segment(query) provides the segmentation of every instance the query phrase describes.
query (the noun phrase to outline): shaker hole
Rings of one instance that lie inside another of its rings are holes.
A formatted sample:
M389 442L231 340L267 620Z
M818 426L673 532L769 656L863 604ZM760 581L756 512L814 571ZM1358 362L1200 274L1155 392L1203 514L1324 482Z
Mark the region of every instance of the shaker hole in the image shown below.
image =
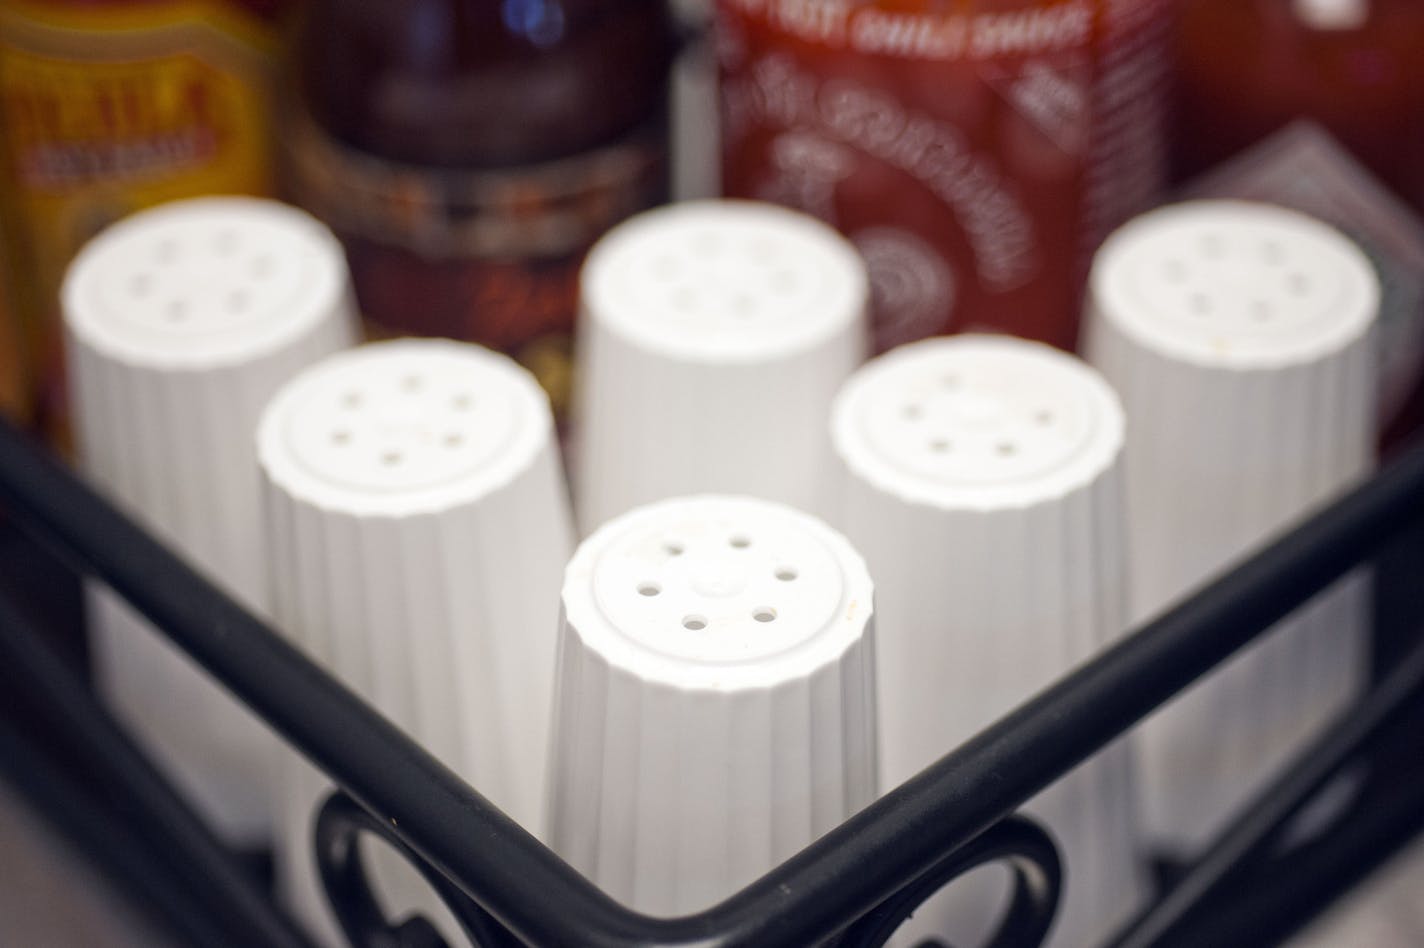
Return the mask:
M738 534L730 538L729 542L732 547L738 549L747 549L751 544L750 538L744 535Z
M696 614L685 616L682 621L684 628L693 631L699 631L705 629L707 625L707 620L703 617Z
M645 597L654 597L660 594L662 588L656 583L650 582L646 582L638 585L638 593Z
M779 581L786 582L795 581L798 577L798 571L793 567L787 566L783 566L776 569L775 576Z
M753 617L757 622L764 623L768 623L774 620L777 616L776 610L770 607L760 607L754 611Z

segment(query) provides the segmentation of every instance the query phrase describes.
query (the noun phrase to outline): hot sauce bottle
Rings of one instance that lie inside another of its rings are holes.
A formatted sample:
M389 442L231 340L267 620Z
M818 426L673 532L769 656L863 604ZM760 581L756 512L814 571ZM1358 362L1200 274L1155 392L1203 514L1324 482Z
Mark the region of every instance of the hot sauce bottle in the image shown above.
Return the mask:
M1173 153L1176 175L1188 177L1236 154L1293 121L1306 117L1322 125L1403 199L1424 213L1424 4L1409 0L1189 0L1182 5L1176 46L1180 133L1175 137Z
M346 245L359 304L373 335L418 334L472 340L510 353L533 370L561 410L568 393L578 265L591 242L618 221L667 198L667 89L674 33L663 0L413 0L401 4L342 0L312 0L294 60L297 102L286 118L285 182L293 198L326 221Z
M1424 423L1424 4L1414 0L1184 0L1174 50L1179 122L1172 149L1174 174L1200 193L1267 200L1292 206L1329 221L1360 243L1379 268L1384 290L1380 329L1384 376L1380 410L1387 450Z
M722 86L724 190L731 195L779 201L820 216L846 233L867 257L874 287L877 347L882 349L931 334L968 329L998 330L1070 347L1076 343L1080 293L1090 254L1110 229L1154 200L1165 175L1164 108L1170 0L718 0L718 36Z
M0 0L0 196L14 267L10 280L34 380L39 424L62 445L66 426L58 287L73 253L101 228L128 213L165 201L209 193L267 193L272 187L270 112L271 80L292 0Z

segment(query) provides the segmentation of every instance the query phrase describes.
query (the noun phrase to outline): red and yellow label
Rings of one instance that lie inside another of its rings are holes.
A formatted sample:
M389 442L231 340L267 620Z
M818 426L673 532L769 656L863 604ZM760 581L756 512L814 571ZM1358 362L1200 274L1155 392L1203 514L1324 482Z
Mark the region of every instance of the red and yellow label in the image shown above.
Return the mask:
M58 289L67 265L81 245L105 225L136 210L170 200L210 193L268 193L271 189L270 89L273 45L270 27L246 10L218 0L156 1L96 6L22 2L0 3L0 135L5 161L0 197L13 229L17 285L41 384L40 407L51 425L62 418Z

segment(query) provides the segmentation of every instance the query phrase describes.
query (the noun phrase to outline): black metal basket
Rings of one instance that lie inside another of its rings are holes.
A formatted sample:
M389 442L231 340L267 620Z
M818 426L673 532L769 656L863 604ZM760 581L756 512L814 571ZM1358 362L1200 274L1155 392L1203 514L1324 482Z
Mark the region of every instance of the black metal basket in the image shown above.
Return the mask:
M58 553L74 572L101 577L343 788L320 810L314 842L326 889L347 936L359 946L438 946L441 938L424 918L387 921L369 890L356 841L363 832L383 836L422 871L478 945L879 945L926 898L974 866L1000 861L1012 868L1013 896L992 945L1038 945L1051 923L1061 885L1053 840L1014 809L1238 650L1320 589L1362 562L1376 564L1377 623L1385 633L1375 685L1257 798L1204 853L1175 872L1156 900L1113 939L1114 946L1264 944L1295 931L1424 826L1424 649L1418 632L1424 609L1424 441L1402 453L1375 477L1244 561L1192 597L1035 697L777 868L713 908L674 920L644 916L612 901L368 707L11 428L0 422L0 509L35 543ZM293 946L310 943L95 702L81 679L43 643L45 632L14 582L0 584L0 772L178 937L200 945ZM1345 769L1363 769L1364 779L1350 806L1307 842L1284 848L1292 818Z

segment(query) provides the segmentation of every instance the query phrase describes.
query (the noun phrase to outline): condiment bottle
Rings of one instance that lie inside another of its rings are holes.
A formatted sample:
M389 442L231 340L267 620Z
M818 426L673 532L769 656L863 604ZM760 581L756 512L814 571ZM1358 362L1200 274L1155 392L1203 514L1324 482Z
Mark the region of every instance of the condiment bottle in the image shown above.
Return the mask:
M59 443L67 439L58 291L65 269L78 249L104 226L136 210L167 201L211 193L263 194L271 190L269 92L275 55L291 0L3 0L0 4L0 147L5 154L0 176L0 204L12 229L13 285L38 394L39 422Z
M585 251L602 232L625 217L665 199L667 184L667 80L674 42L669 16L661 0L503 0L499 4L430 0L397 4L314 0L294 58L297 104L287 117L286 183L293 198L330 224L347 248L360 307L374 335L439 335L474 341L511 353L536 373L560 409L567 396L578 268Z
M847 233L867 258L876 294L876 343L880 349L940 332L984 327L1072 347L1076 339L1079 297L1090 253L1111 228L1152 201L1165 174L1163 150L1166 53L1171 4L1165 0L959 0L868 0L810 3L799 0L718 0L719 47L722 76L724 188L728 195L779 201L818 215Z
M1424 423L1424 162L1424 5L1412 0L1189 0L1182 5L1175 43L1178 126L1173 147L1173 174L1193 181L1191 196L1271 200L1322 218L1345 231L1367 250L1385 283L1380 325L1384 358L1380 413L1386 450Z

